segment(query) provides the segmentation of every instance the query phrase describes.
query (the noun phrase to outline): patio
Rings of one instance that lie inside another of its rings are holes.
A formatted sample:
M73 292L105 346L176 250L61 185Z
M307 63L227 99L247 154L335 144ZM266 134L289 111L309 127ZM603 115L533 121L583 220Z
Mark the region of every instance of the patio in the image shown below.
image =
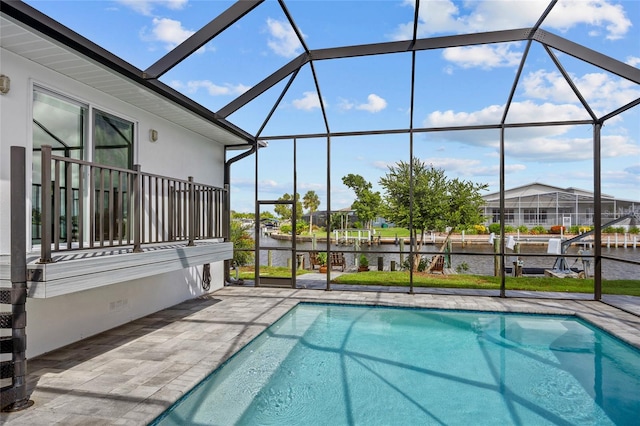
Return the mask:
M568 295L537 294L535 298L524 294L504 299L488 293L446 290L447 294L423 293L412 295L392 289L371 289L322 291L310 289L282 289L233 286L223 288L204 297L188 301L36 358L29 361L28 386L34 406L20 412L0 414L2 424L10 425L93 424L141 425L150 422L233 354L299 302L303 301L512 312L560 314L574 314L606 330L640 349L640 298L616 296L604 303ZM313 279L305 281L305 286L314 287ZM624 310L611 305L619 304Z

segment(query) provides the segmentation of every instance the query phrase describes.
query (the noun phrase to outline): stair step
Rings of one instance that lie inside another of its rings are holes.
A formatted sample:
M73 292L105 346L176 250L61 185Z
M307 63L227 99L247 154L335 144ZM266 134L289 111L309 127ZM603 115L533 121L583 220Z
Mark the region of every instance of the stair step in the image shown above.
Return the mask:
M0 328L12 328L13 320L13 315L10 313L6 314L0 314Z
M13 378L14 372L14 365L13 361L2 361L4 362L0 362L0 379L2 379Z
M11 336L0 337L0 353L13 353L13 337Z
M11 289L0 289L0 304L11 304Z
M16 389L12 386L7 386L0 389L0 410L3 410L14 402L15 400Z

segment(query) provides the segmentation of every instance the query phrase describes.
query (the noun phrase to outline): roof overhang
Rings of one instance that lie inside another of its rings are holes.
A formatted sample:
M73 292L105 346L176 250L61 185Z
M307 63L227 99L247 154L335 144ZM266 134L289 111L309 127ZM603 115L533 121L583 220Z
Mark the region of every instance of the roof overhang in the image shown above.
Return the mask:
M18 1L1 1L0 16L0 47L75 80L194 132L225 146L247 147L254 141L253 136L158 80L149 80L144 78L144 72L26 4Z

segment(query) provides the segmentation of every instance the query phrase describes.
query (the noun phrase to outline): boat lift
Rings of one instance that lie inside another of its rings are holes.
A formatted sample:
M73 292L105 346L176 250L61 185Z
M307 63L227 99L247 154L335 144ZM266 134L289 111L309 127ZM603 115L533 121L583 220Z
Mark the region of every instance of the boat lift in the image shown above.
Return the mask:
M564 255L569 247L574 243L594 234L595 229L561 242L560 247L560 256L557 257L553 267L553 271L565 274L577 272L573 269L568 265ZM604 228L614 225L630 218L640 219L640 212L634 212L622 216L607 223L601 227ZM589 276L589 272L590 260L581 257L585 278ZM590 256L591 254L589 250L580 250L579 255Z

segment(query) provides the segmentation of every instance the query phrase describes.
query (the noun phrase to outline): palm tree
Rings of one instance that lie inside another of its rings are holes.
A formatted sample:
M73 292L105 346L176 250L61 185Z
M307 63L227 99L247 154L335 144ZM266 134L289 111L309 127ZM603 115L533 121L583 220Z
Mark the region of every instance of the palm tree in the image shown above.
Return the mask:
M320 202L318 195L312 190L306 192L303 198L303 204L304 208L308 209L310 214L310 225L309 232L312 233L312 223L313 213L319 208Z

